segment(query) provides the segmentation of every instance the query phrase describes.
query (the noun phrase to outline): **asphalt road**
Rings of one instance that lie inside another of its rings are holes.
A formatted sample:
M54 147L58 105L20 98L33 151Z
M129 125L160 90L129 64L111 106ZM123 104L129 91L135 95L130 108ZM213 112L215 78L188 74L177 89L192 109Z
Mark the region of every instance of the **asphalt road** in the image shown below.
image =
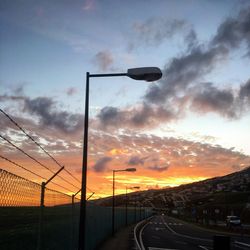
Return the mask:
M155 216L141 229L139 235L140 241L144 247L145 250L209 250L213 249L213 239L214 235L223 235L220 233L212 232L207 230L171 217L165 216ZM250 249L250 236L243 236L231 235L223 234L231 237L231 250L243 250ZM225 249L223 247L221 250Z

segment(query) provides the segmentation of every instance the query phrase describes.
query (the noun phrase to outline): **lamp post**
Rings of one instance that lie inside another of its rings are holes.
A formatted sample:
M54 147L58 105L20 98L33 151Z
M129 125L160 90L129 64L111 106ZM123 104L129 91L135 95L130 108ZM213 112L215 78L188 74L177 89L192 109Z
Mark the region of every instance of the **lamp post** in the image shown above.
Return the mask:
M160 69L156 67L145 67L141 68L136 68L128 69L126 73L122 73L100 74L90 74L88 71L86 74L86 82L85 103L85 107L84 130L83 149L82 172L81 198L80 205L80 209L79 232L79 239L78 250L85 250L85 242L86 236L85 238L86 226L86 192L87 170L87 164L88 142L88 128L89 106L89 79L97 77L113 77L126 76L132 78L130 79L147 81L149 82L158 80L162 77L162 73Z
M128 219L127 216L128 218L127 213L128 207L127 209L128 205L128 202L127 189L138 189L141 187L137 186L132 187L128 188L126 185L126 194L125 209L125 223L127 227L128 223Z
M113 190L112 205L112 236L114 236L115 228L115 172L135 172L136 170L136 168L126 168L128 169L118 170L113 170Z

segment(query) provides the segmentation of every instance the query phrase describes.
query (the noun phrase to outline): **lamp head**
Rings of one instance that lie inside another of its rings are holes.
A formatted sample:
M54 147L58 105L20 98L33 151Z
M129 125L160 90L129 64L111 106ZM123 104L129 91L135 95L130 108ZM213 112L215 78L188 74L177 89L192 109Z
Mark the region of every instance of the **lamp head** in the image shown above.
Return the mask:
M136 168L128 168L126 169L125 170L125 171L130 172L135 172L136 170Z
M162 73L160 69L157 67L141 67L139 68L132 68L127 70L127 76L135 80L142 80L147 81L149 82L158 80L162 77Z

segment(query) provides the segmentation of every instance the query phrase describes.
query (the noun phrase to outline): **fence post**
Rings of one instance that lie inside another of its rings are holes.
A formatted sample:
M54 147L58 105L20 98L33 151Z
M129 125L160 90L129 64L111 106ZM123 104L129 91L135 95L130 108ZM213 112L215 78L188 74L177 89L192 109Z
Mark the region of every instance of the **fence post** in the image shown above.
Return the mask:
M42 237L43 217L44 203L45 187L45 182L42 182L41 188L41 192L40 207L39 221L38 230L38 237L37 250L38 250L42 249L42 245L41 247L42 241Z
M44 207L45 189L47 184L61 172L64 168L64 166L62 166L52 177L45 182L42 182L41 189L41 193L40 210L39 222L38 229L38 237L37 246L37 250L41 250L42 248L43 241L42 237L43 233L43 223L44 211Z
M74 249L74 200L75 196L73 193L72 198L72 207L71 212L72 210L72 215L70 216L72 216L71 231L71 238L72 246L72 250Z
M76 249L74 242L75 242L74 240L76 239L74 238L75 232L75 223L76 225L75 221L76 223L75 218L75 198L78 193L81 192L81 189L79 190L74 194L72 195L72 199L71 214L72 221L71 226L71 249L73 249L71 250Z

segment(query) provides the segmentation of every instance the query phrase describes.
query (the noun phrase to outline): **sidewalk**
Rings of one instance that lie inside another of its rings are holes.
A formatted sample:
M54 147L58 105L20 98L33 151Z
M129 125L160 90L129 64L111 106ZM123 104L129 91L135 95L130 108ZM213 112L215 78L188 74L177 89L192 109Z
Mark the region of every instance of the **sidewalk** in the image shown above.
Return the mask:
M116 249L123 250L130 250L134 248L135 243L133 239L133 230L135 225L130 225L129 227L123 228L117 232L116 232L114 237L111 237L106 240L98 249L99 250L118 250Z

